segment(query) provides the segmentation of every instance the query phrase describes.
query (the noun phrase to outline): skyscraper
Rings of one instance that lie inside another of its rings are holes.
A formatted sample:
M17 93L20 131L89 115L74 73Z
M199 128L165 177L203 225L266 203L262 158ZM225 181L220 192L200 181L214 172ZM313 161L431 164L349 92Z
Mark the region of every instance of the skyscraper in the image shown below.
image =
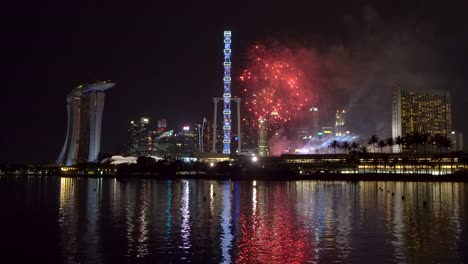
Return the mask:
M268 141L267 137L268 131L268 124L266 119L263 118L259 120L259 127L258 134L259 132L258 141L258 153L260 157L266 157L269 155L268 150Z
M89 85L80 85L70 92L67 97L67 114L68 118L67 133L64 145L57 161L57 165L73 165L80 162L95 162L100 151L102 119L105 95L104 91L114 86L114 83L104 81Z
M313 135L315 135L320 131L319 122L319 109L316 107L311 107L309 110L310 113L312 113L311 118L312 116L312 131L311 131Z
M450 96L448 92L436 90L424 90L420 91L408 90L403 90L399 88L394 92L392 115L392 137L394 138L408 134L412 134L416 132L421 133L427 133L430 135L440 134L448 137L451 130L451 111ZM396 146L394 151L399 151L398 146Z
M165 132L167 128L167 120L165 119L161 119L157 120L157 131L160 132Z
M152 154L153 146L153 130L150 124L149 118L145 117L141 117L139 121L131 121L128 131L128 141L127 154L134 156L146 156Z
M336 117L335 124L335 135L338 136L342 136L346 135L346 126L345 128L346 122L346 112L343 108L343 110L338 110L337 109L335 119Z

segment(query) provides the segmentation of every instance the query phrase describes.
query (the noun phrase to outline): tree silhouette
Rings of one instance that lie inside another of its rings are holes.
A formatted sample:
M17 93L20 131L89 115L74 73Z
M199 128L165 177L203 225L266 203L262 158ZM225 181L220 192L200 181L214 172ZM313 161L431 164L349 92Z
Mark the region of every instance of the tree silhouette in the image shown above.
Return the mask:
M389 145L390 151L392 154L393 152L393 147L395 144L395 140L391 137L390 137L386 139L385 142L388 147Z
M354 140L351 144L351 149L352 147L353 151L357 151L355 150L359 148L359 144L355 141Z
M342 141L340 145L340 149L341 148L347 153L350 148L350 145L348 141Z
M401 136L397 136L395 139L395 142L394 143L399 146L400 154L402 151L402 147L404 143L404 141L402 137Z
M379 137L376 135L372 135L369 139L368 144L373 146L374 150L374 154L375 152L375 147L376 145L379 141Z
M329 145L328 147L331 148L335 149L334 150L334 154L336 154L336 148L339 148L340 147L340 143L336 140L333 140Z
M378 145L381 151L379 152L383 153L383 148L387 146L385 141L383 140L379 140L378 143Z

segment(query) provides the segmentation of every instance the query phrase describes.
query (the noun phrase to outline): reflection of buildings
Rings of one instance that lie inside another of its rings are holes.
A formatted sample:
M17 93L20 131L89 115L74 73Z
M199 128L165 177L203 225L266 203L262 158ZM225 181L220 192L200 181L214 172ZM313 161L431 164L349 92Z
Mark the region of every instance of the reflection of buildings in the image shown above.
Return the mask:
M229 252L232 247L233 236L231 232L232 210L231 205L232 207L231 194L231 186L229 180L224 182L223 190L222 207L223 207L221 215L221 228L222 232L221 241L221 248L223 263L231 263L231 257Z
M235 263L305 263L314 260L314 250L315 246L307 229L313 229L302 225L304 219L298 219L297 208L291 207L291 203L295 204L296 200L286 199L284 197L293 197L286 194L293 189L286 183L274 184L259 187L255 181L252 187L252 192L251 197L247 197L252 205L251 207L245 206L241 208L239 221L240 233L237 244L238 243L239 252Z
M108 90L116 84L108 82L101 82L90 85L81 85L71 91L67 98L67 112L68 118L67 133L64 145L60 154L57 160L57 164L62 165L73 165L80 162L95 162L100 151L102 119L105 95L104 91Z
M423 133L427 133L431 135L440 134L448 137L451 126L451 111L450 96L448 92L435 90L421 91L414 91L398 89L394 92L392 115L392 137L394 138L408 134L412 134L416 132ZM394 151L399 151L399 146L394 146Z
M64 262L77 263L118 263L122 262L135 263L157 262L162 263L194 262L215 263L307 263L311 262L330 263L349 263L362 261L364 257L371 259L391 259L413 263L455 263L462 259L465 246L464 231L467 185L458 183L396 182L365 182L355 183L330 181L260 182L198 181L194 180L168 181L118 181L114 179L93 179L61 178L60 183L60 193L55 193L59 199L58 220L61 253ZM434 255L430 252L444 252Z
M181 206L180 210L181 216L180 234L182 242L182 248L184 253L187 254L189 249L191 248L191 240L190 242L191 236L190 209L189 205L190 201L190 190L188 181L184 180L182 183Z
M59 228L61 236L60 243L63 247L63 253L67 260L66 262L74 263L78 262L87 263L101 263L103 251L98 249L101 244L103 239L99 233L99 219L103 192L102 179L95 179L90 178L85 181L81 181L75 178L60 178Z

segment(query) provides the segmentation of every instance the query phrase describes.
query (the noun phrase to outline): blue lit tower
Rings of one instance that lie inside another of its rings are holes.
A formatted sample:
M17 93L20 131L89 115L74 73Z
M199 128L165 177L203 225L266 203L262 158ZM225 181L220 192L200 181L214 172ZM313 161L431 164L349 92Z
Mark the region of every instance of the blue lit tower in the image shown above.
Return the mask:
M101 133L105 93L108 89L112 88L115 84L111 82L104 81L95 83L90 85L80 85L67 95L67 109L68 119L66 139L59 157L57 160L57 165L73 165L82 162L95 162L100 152Z
M224 133L223 142L223 154L230 154L231 132L231 110L230 106L231 96L231 73L230 75L231 67L231 31L224 31L224 64L223 62L224 70L224 79L223 77L224 85L224 92L223 96L224 104L224 108L223 112L224 118L223 129Z

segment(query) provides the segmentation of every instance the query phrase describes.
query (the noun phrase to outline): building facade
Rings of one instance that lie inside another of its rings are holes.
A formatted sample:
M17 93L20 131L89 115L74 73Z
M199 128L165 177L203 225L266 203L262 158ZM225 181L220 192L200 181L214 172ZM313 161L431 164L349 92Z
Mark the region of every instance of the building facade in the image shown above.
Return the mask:
M343 110L338 110L336 111L335 120L335 135L338 136L342 136L346 135L346 112L343 108Z
M432 136L438 134L448 137L451 130L451 110L450 95L447 91L432 90L416 91L410 90L406 90L398 88L394 94L392 112L392 137L394 138L408 134L421 133L426 133ZM399 146L395 146L393 151L399 151Z
M68 166L83 162L96 162L100 149L102 122L105 96L105 92L116 84L109 82L99 82L91 85L80 85L70 92L67 97L67 115L68 119L67 126L67 132L65 142L56 163L59 165L66 165Z
M128 137L127 154L133 156L147 156L153 154L153 141L154 135L153 137L154 130L150 123L149 117L141 117L139 121L131 121L128 130Z

